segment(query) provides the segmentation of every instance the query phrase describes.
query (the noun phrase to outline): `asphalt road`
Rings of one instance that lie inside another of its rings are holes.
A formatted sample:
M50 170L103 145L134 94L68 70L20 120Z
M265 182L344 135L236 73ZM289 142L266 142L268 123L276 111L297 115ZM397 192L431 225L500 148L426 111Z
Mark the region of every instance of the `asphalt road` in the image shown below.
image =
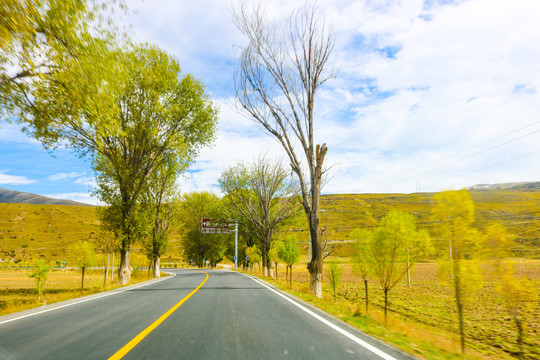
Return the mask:
M0 318L0 360L25 359L135 359L378 359L411 359L411 357L373 339L316 309L257 280L234 272L212 270L204 272L187 270L176 270L176 276L142 286L138 286L53 305ZM194 291L206 279L202 287Z

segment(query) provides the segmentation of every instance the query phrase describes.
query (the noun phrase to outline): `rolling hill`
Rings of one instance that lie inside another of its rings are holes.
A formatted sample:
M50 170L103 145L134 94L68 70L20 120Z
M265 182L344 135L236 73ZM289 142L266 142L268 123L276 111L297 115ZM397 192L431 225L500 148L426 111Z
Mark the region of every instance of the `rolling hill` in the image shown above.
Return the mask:
M29 204L21 203L0 203L0 259L27 259L41 257L58 260L64 256L67 244L74 241L95 238L99 232L99 222L96 207L49 204ZM394 209L408 212L416 216L419 228L432 229L435 225L430 218L434 193L416 193L412 194L343 194L323 195L321 199L321 227L325 228L324 237L330 240L353 240L348 236L354 228L373 228L389 210ZM534 258L540 258L540 190L537 183L521 183L510 186L502 186L469 190L476 206L476 226L480 229L495 221L499 222L516 236L516 245L513 249L515 256ZM300 241L305 242L309 240L307 225L301 215L299 224L288 226L285 231L295 233ZM178 236L174 236L171 256L179 256L181 251ZM347 256L350 250L350 243L344 243L335 254ZM433 238L435 242L446 240ZM307 242L303 248L307 252Z
M55 199L43 196L25 192L21 192L15 191L0 187L0 203L11 203L28 204L51 205L62 205L85 206L93 206L84 203L67 200Z

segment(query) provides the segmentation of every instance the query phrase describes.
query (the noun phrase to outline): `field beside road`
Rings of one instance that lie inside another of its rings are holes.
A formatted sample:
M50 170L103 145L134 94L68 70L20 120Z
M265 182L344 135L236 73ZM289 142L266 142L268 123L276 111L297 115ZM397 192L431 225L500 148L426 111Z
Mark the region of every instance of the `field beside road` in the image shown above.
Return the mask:
M28 269L4 269L0 268L0 316L40 306L96 293L120 287L117 282L117 278L108 281L106 286L103 288L104 276L102 270L87 270L85 274L84 287L84 291L80 292L81 282L81 272L73 270L64 270L56 269L48 273L44 288L44 293L41 297L41 301L37 302L37 296L36 283L35 279L30 277L32 270ZM137 276L132 278L132 284L151 279L146 272L140 272Z
M456 307L451 284L441 279L438 263L418 263L412 274L412 285L409 289L405 283L398 284L389 294L389 322L385 328L383 311L384 301L383 293L376 282L369 282L369 309L366 315L363 280L358 275L354 274L348 258L338 258L342 272L335 302L328 276L329 263L326 264L322 299L314 298L309 291L309 276L305 264L299 264L294 267L292 288L284 282L284 266L279 267L279 280L266 280L360 329L383 340L395 345L412 354L425 359L459 359L459 337ZM485 278L466 305L465 314L465 328L467 339L467 359L515 359L518 352L516 341L517 333L516 326L497 290L498 283ZM524 351L525 359L540 359L540 307L537 303L525 315ZM540 294L540 260L515 259L516 276L532 280L537 290Z

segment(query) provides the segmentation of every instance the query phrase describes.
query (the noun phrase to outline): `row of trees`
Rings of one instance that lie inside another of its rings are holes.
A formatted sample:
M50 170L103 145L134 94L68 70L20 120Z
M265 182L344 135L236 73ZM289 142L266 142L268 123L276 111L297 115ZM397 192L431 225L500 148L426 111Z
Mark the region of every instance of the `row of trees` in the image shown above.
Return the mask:
M479 265L479 260L490 260L495 263L494 270L490 274L500 286L500 293L515 323L518 335L518 344L521 349L523 342L523 315L526 308L537 302L537 294L534 286L525 279L515 278L513 267L507 262L513 242L513 237L499 224L491 225L482 231L474 227L475 215L474 203L466 190L441 192L434 197L435 205L432 211L433 235L442 240L438 247L434 247L427 230L417 230L413 215L398 211L390 211L381 221L379 225L373 232L363 229L356 229L349 235L357 240L353 259L355 271L361 275L364 283L366 313L368 309L368 280L372 278L376 279L384 293L384 305L385 321L387 316L389 293L405 276L410 287L410 270L418 260L436 254L441 263L441 268L453 287L462 352L465 352L466 339L465 318L466 308L474 294L480 287L482 276Z
M111 26L110 13L120 3L116 1L100 1L43 0L39 1L3 1L0 31L0 106L6 119L15 119L24 126L25 131L50 149L62 146L72 149L78 155L89 159L96 174L97 186L94 194L108 206L100 213L106 229L118 239L121 256L119 278L121 285L130 282L130 250L133 243L140 241L153 261L154 275L159 274L159 257L163 254L168 236L172 207L177 192L174 186L177 176L189 166L201 148L213 141L217 119L217 110L208 97L201 82L188 75L183 75L176 59L154 45L133 43Z

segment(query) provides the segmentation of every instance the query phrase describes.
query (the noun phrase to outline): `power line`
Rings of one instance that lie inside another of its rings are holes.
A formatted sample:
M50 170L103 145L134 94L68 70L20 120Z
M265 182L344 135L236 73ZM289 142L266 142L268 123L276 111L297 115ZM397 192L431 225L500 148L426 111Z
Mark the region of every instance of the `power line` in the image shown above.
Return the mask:
M430 133L435 129L439 129L453 120L459 118L464 114L479 106L484 102L486 98L492 98L504 93L511 89L515 89L515 87L526 80L531 78L540 73L540 69L532 73L515 82L511 85L506 87L499 91L490 95L485 96L483 101L476 103L467 109L463 110L458 114L452 117L445 121L434 126L427 131L422 133L422 137ZM507 103L524 94L522 93L517 93L513 97L502 103L494 107L487 110L486 112L493 110L498 107ZM416 137L406 142L401 144L400 147L406 146L414 141L420 137ZM455 127L461 126L471 120L480 116L481 115L477 115L469 119L464 121L456 126ZM437 137L441 135L440 133Z
M535 152L531 153L511 159L495 164L491 165L461 174L457 176L451 178L449 179L453 179L461 177L473 173L484 170L501 165L507 163L518 160L538 154L540 154L540 150ZM445 180L441 180L430 184L427 186L431 186L440 183Z
M497 148L508 144L534 134L540 132L540 129L510 140L505 142L480 151L473 154L456 160L451 162L429 170L414 175L408 178L403 179L394 183L390 184L390 186L398 184L412 179L425 174L450 166L473 157L484 153Z

